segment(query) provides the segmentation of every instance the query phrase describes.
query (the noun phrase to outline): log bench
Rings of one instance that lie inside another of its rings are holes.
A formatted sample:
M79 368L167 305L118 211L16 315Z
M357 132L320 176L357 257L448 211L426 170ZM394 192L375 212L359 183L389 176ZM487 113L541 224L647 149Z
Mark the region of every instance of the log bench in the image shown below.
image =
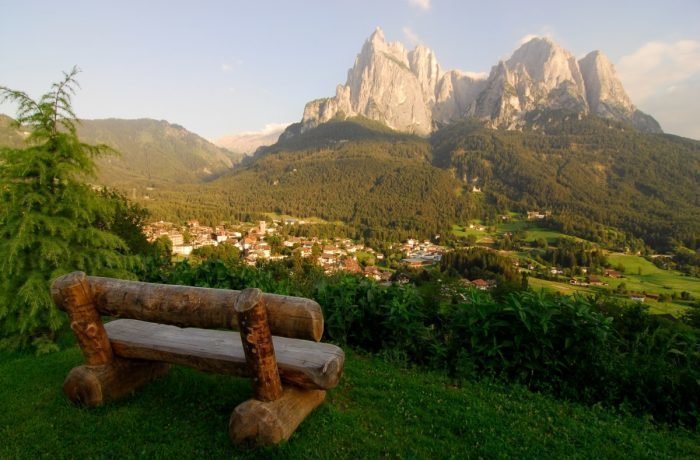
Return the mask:
M343 372L344 352L334 345L319 343L323 332L323 317L319 304L309 299L262 293L259 289L231 290L155 284L88 276L80 271L57 278L52 285L52 296L57 306L69 315L71 327L85 356L85 364L71 369L64 383L63 392L73 403L94 406L131 394L135 389L168 372L170 364L186 365L204 371L253 378L254 397L233 409L229 424L229 433L233 442L259 445L274 444L289 438L305 417L325 399L326 390L336 386ZM103 324L100 316L119 318Z

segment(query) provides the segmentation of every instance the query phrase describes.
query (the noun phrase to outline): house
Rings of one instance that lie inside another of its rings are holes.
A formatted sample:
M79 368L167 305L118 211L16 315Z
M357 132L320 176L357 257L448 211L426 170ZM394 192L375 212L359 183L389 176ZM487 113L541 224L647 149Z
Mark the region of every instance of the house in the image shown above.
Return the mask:
M604 272L605 276L612 278L622 278L623 276L621 272L611 269L605 269Z
M179 246L184 244L184 238L182 234L178 232L170 232L167 234L168 238L172 241L173 246Z
M174 254L176 254L184 256L189 256L193 250L193 246L191 245L186 245L181 244L177 245L173 245L173 246L172 250Z
M222 232L217 232L219 233L212 233L211 235L211 239L216 242L219 243L226 241L228 239L228 235Z
M608 284L603 282L602 282L600 278L598 276L594 275L590 275L587 280L589 285L594 286L604 286Z
M478 289L484 291L488 290L492 287L492 283L489 282L482 279L471 280L472 285Z
M378 281L382 280L382 272L375 266L367 266L364 270L364 275L368 278L374 279L374 280Z
M347 256L341 261L340 270L346 271L352 273L362 273L362 269L357 261L354 257Z

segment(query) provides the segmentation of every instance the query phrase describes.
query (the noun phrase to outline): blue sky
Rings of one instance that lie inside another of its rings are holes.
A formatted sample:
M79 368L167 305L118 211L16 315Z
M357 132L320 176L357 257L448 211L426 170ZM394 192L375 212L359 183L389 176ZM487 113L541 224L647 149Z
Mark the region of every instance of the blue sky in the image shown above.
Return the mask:
M442 68L486 72L501 59L507 58L527 35L547 35L579 57L594 49L601 49L617 67L624 85L636 105L659 119L665 131L700 139L700 0L633 1L497 1L402 0L304 1L130 1L22 1L6 2L0 21L0 84L38 96L75 64L83 70L79 78L82 88L74 100L77 113L82 118L163 118L211 139L230 133L259 130L267 124L299 121L306 101L335 94L335 85L345 82L346 74L366 38L380 25L389 41L402 41L409 48L419 41L434 50ZM14 108L4 105L0 111L12 115Z

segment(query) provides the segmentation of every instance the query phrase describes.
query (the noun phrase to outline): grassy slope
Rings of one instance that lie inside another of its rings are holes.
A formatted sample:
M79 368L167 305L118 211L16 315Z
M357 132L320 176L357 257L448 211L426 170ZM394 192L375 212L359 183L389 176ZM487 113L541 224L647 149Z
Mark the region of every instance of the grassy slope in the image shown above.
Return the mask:
M612 266L623 265L625 270L624 278L619 279L604 277L600 278L609 285L605 289L615 289L619 284L624 283L628 291L661 294L679 294L683 291L689 292L695 299L700 298L700 278L686 276L677 271L661 269L642 257L624 254L610 254L606 257ZM495 232L490 232L488 225L483 232L458 225L452 225L452 233L457 236L467 236L471 234L477 237L477 244L485 238L502 236L504 232L525 231L525 241L531 242L543 238L551 244L560 238L566 237L584 241L579 238L571 237L550 229L538 227L536 222L514 220L506 223L500 223L495 226ZM560 292L567 295L576 292L591 294L601 289L577 286L573 286L569 284L539 279L531 277L529 281L530 287L537 289L546 289ZM687 310L686 306L671 302L659 302L647 300L651 313L669 313L675 316L683 315ZM480 221L475 220L469 223L484 226Z
M686 291L690 293L696 298L700 298L700 279L695 277L685 276L681 273L677 271L667 270L662 270L644 258L636 256L619 254L611 254L607 258L614 267L621 263L625 268L625 278L619 281L625 283L629 290L635 290L660 293L666 293Z
M339 387L330 392L326 403L307 419L288 443L276 448L241 451L230 444L226 429L231 410L250 395L250 385L247 380L206 374L176 367L169 376L153 383L128 400L91 410L75 408L65 401L60 389L64 377L71 367L81 361L79 350L71 350L37 358L25 355L0 355L0 431L0 458L70 457L149 458L363 458L396 457L437 458L501 457L543 458L699 458L700 439L696 433L657 430L641 419L615 415L603 410L559 402L521 389L469 383L458 389L443 377L434 374L400 370L376 359L349 354L346 373Z

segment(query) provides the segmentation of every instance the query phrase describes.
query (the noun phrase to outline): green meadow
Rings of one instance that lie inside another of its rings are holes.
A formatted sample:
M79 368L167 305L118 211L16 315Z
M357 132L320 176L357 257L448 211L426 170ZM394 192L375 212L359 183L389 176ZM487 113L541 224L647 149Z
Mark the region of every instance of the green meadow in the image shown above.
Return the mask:
M24 354L0 354L0 459L66 458L282 458L286 459L431 458L700 458L700 439L695 432L654 426L646 420L597 408L559 401L518 387L474 382L456 382L435 373L400 368L379 359L349 352L345 374L337 388L328 392L327 401L304 422L288 442L276 447L244 449L231 445L226 428L233 407L252 396L249 380L203 373L175 366L170 374L137 391L132 397L94 409L77 408L65 400L60 387L67 372L82 361L80 351L73 348L41 357Z

